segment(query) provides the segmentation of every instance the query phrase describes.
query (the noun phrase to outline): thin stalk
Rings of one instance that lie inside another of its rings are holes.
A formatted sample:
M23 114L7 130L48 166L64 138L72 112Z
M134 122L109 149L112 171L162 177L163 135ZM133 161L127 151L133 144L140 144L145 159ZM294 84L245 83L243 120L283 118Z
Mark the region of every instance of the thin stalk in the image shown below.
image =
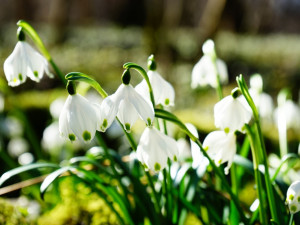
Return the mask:
M217 66L217 57L211 57L215 68L216 76L217 85L216 90L220 101L223 98L222 85L221 86L220 76Z
M293 218L294 214L291 214L290 216L289 225L292 225L293 223Z
M237 178L237 170L236 165L232 165L230 169L231 181L232 192L238 197L238 186L239 186ZM237 209L235 205L231 202L230 205L231 212L230 213L230 217L231 225L238 225L239 223L239 217Z
M195 140L194 140L200 148L200 149L205 157L208 159L210 164L217 175L221 180L224 188L229 194L236 207L238 211L242 221L246 224L248 224L248 220L247 220L241 207L238 199L236 195L232 192L231 188L226 179L225 175L221 171L219 167L217 167L213 160L212 160L204 149L202 145L198 139L197 139Z
M60 70L56 64L51 57L49 60L49 62L59 78L60 78L64 85L66 86L67 82L67 81L64 76L62 72Z
M240 89L247 101L252 110L255 123L256 127L256 131L258 136L258 144L260 149L259 149L262 155L262 159L265 170L265 177L264 175L266 185L268 200L270 208L272 219L273 219L275 223L280 224L278 217L278 214L276 209L276 205L275 198L272 187L271 179L269 174L269 170L267 160L267 155L264 142L262 133L260 125L259 113L249 92L245 81L242 76L241 74L238 78L237 76L237 82ZM256 152L257 155L260 152Z
M267 155L264 142L262 135L262 131L261 130L259 121L256 121L257 130L259 138L260 145L263 155L263 163L265 170L265 177L264 175L266 186L268 199L269 201L270 209L273 220L278 224L280 224L276 208L276 204L273 190L269 172L267 160Z
M200 150L203 154L209 161L209 162L217 176L221 179L224 189L228 192L238 211L241 217L241 220L246 224L248 224L248 220L247 220L236 196L232 191L230 186L228 183L224 174L219 167L217 167L215 163L209 156L203 147L201 143L198 138L193 135L187 128L176 116L169 112L160 109L156 109L155 114L156 117L164 119L170 121L174 123L182 129L188 135L190 139L196 143L199 146Z
M110 166L112 170L114 175L116 176L119 183L124 194L124 201L125 201L128 208L130 208L131 205L127 197L128 193L128 189L123 185L121 181L121 177L117 171L115 166L115 162L113 158L109 153L109 151L106 144L103 139L99 132L97 130L96 135L96 137L99 143L103 148L105 152L105 153L110 161Z
M259 207L259 214L260 220L262 224L266 224L268 223L267 216L266 218L267 213L264 206L263 205L264 200L263 195L263 191L264 189L262 185L261 176L258 166L259 164L259 159L258 150L255 144L255 137L251 130L251 128L246 124L245 126L246 132L248 136L250 142L252 155L253 157L253 163L255 179L257 186L257 190L259 201L260 206Z
M152 103L154 109L155 107L155 103L153 91L152 86L150 82L149 78L146 71L140 66L134 63L128 62L123 65L124 68L129 69L133 68L134 69L138 71L142 76L145 80L147 84L149 89L150 99Z

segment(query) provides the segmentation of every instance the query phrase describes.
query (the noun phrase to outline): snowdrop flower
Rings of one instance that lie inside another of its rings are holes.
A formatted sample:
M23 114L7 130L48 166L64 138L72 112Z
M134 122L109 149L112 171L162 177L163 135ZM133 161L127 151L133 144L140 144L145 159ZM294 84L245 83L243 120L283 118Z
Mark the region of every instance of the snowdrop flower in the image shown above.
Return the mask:
M95 105L91 103L86 99L82 96L78 94L69 95L65 103L59 118L59 129L61 136L67 138L72 141L73 141L77 138L82 141L87 143L91 141L93 138L97 129L98 121L97 109Z
M300 212L300 181L294 181L290 186L287 191L286 200L286 202L289 208L290 212L291 213L293 214L298 212L299 210Z
M124 128L128 132L130 132L132 126L136 121L140 117L149 126L151 125L154 118L154 110L152 105L149 100L144 99L132 86L133 85L129 84L130 78L126 78L126 82L123 78L123 84L121 84L115 93L109 96L104 99L101 105L100 112L100 125L99 130L103 132L109 127L117 115ZM122 76L130 76L129 72L130 71L126 70Z
M224 170L225 174L229 174L228 173L233 161L233 159L236 153L236 137L234 133L233 132L227 133L223 131L214 131L210 133L209 133L205 139L203 143L203 147L207 150L208 155L214 160L217 166L218 166L223 163L227 162L227 165Z
M282 126L285 122L286 129L294 129L295 131L299 131L300 129L300 107L295 103L292 100L288 99L282 105L275 109L274 115L277 126L278 127Z
M48 69L48 63L46 59L26 42L25 41L25 35L21 30L18 36L19 36L19 40L16 45L11 55L5 60L4 65L4 72L9 86L18 86L26 81L27 76L34 81L39 82L45 72L48 76L52 77L52 75Z
M230 95L222 99L222 100L215 104L214 109L214 114L215 126L222 129L223 130L227 133L231 132L235 132L237 130L242 131L245 123L249 123L250 120L252 116L252 112L250 111L248 107L245 106L241 98L240 97L236 97L238 91L234 90L233 91L232 95Z
M139 145L138 145L136 153L137 159L144 165L146 169L149 169L157 172L161 170L166 167L169 159L175 161L177 161L178 156L179 152L178 147L176 141L172 138L164 134L155 128L153 127L146 127L140 139Z
M192 71L191 86L193 88L197 88L195 87L201 86L201 87L209 85L216 89L217 86L217 75L219 75L220 81L220 82L224 84L228 82L228 74L227 67L224 61L216 57L215 49L214 48L214 44L212 40L207 40L204 44L202 49L204 53L204 54L201 58L195 65Z
M155 64L154 58L152 54L148 60L149 69L150 69L147 74L148 74L149 79L150 83L152 86L155 103L156 105L160 104L164 106L174 106L175 93L174 89L171 84L164 79L163 78L156 70L156 66L152 66L152 68L151 69L151 65ZM149 89L146 81L143 78L143 81L136 86L135 90L146 99L150 99ZM150 63L153 62L152 64Z

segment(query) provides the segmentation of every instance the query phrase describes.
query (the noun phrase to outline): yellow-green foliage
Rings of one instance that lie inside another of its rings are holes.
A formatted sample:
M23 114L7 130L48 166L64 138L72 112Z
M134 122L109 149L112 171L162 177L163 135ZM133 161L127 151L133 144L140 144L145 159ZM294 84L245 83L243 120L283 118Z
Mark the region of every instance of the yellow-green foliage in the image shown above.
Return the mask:
M12 205L8 202L3 199L0 199L0 224L11 225L30 225L35 223L29 221L26 217L27 213L26 209L20 208L21 207L16 207Z
M110 209L106 204L104 200L99 197L96 193L92 193L90 188L89 188L82 183L75 184L74 180L71 178L60 179L59 188L59 194L61 198L61 202L58 202L53 209L43 214L38 220L38 224L43 225L45 224L50 225L59 225L66 224L70 225L74 224L84 224L97 225L104 224L109 225L118 224L116 216ZM50 190L45 196L45 201L53 195Z

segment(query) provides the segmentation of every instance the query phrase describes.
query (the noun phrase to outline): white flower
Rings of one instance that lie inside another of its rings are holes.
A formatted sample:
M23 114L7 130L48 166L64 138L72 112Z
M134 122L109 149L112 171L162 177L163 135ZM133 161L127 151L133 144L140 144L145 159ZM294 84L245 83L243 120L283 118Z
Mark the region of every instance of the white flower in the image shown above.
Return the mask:
M45 71L48 76L52 76L48 69L48 63L46 59L26 42L24 41L18 41L11 55L5 60L4 65L4 72L9 85L12 86L18 86L26 81L27 76L33 80L39 82Z
M275 109L274 115L277 126L278 127L284 126L284 122L285 123L286 129L293 129L296 131L300 131L300 107L295 103L292 100L288 99L282 105Z
M232 97L232 95L229 95L214 105L214 114L215 126L222 129L226 131L226 133L230 132L234 132L237 130L242 131L242 129L245 123L249 123L250 119L251 119L252 113L249 109L249 108L244 105L240 97L236 98Z
M147 125L151 125L154 118L154 110L152 105L149 101L145 99L139 94L136 91L130 84L126 85L122 83L114 94L105 98L101 104L100 115L100 126L99 130L103 132L109 127L117 115L124 128L128 132L130 132L132 126L136 121L139 117L144 120Z
M136 151L138 160L144 165L146 169L149 169L157 172L161 170L167 166L168 158L171 160L177 161L178 155L179 153L176 141L172 138L162 133L153 127L146 127L140 139L140 141Z
M233 159L236 153L236 137L234 133L226 133L223 131L214 131L210 133L209 133L205 139L203 143L203 146L205 150L207 150L208 155L213 159L218 166L223 163L227 162L227 165L224 170L227 175L233 161Z
M191 86L193 88L195 88L199 86L202 87L209 85L216 89L217 85L217 74L219 74L220 80L221 83L226 84L228 81L228 76L227 67L224 61L220 59L216 59L216 67L210 56L206 55L205 55L201 57L201 58L195 65L192 71Z
M97 109L95 105L91 103L79 94L75 94L73 95L69 95L66 101L59 118L59 128L61 136L69 139L73 141L77 138L84 142L90 142L93 138L95 134L98 124L98 120Z
M300 181L294 181L290 186L287 191L286 200L286 202L289 208L290 212L291 213L293 214L298 212L299 210L300 212Z
M172 106L174 105L175 93L174 89L171 84L164 79L162 77L158 72L150 70L149 72L148 70L148 75L150 82L152 86L155 103L156 105L160 104L164 106ZM135 87L135 90L146 99L150 99L149 90L147 83L143 78L143 81Z

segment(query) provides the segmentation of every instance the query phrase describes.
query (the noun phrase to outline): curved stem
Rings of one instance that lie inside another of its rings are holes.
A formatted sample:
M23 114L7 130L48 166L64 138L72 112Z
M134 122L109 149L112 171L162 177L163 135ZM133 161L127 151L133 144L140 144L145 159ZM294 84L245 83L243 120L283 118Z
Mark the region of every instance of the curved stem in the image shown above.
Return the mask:
M88 75L80 72L70 72L64 77L69 81L79 81L87 83L93 87L103 98L106 98L108 95L98 82L92 78Z
M154 109L155 107L155 103L153 91L152 86L150 82L149 78L146 71L140 66L134 63L130 62L123 64L123 66L124 68L129 69L133 68L134 69L138 71L142 76L145 80L147 84L149 89L150 99L152 103Z
M62 73L54 62L50 54L46 48L38 34L35 30L30 24L23 20L21 20L17 22L17 24L18 26L23 28L24 31L30 36L33 41L37 46L42 54L44 55L48 62L49 62L59 78L61 79L65 86L67 82L66 81L63 74Z
M67 80L65 78L63 74L60 70L56 64L53 60L54 59L50 59L49 62L56 73L63 83L65 85L67 84Z

